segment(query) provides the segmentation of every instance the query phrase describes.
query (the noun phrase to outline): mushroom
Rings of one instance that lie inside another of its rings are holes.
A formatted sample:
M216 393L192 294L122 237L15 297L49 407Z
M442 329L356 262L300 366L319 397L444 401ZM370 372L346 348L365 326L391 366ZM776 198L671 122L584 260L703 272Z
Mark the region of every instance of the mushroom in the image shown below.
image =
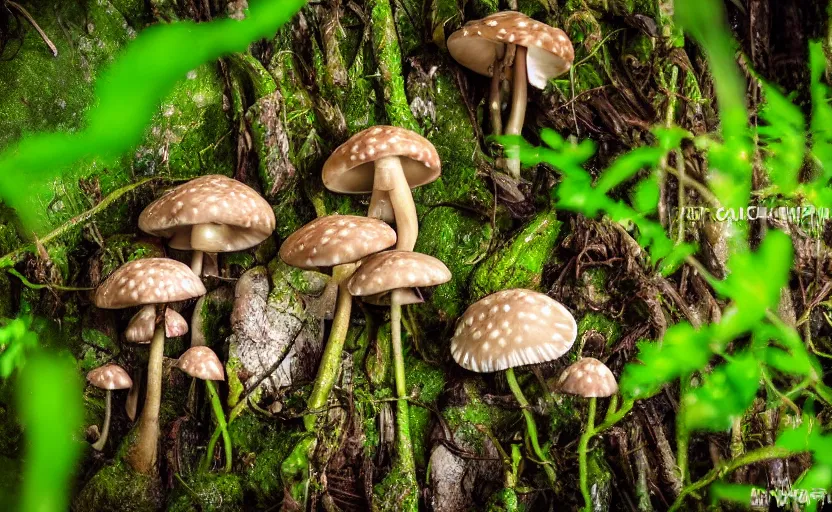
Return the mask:
M501 62L505 56L509 56L514 47L513 70L513 90L510 116L505 128L505 135L521 135L527 104L527 83L539 89L544 89L549 80L568 71L574 59L574 52L571 42L564 31L534 20L523 14L512 10L492 14L482 19L469 22L450 36L447 41L448 50L456 61L479 74L492 77L491 94L489 105L495 135L501 135L501 100L500 96ZM513 157L506 163L513 178L520 178L519 158Z
M374 300L380 301L389 300L392 344L394 359L395 381L397 398L397 436L402 465L415 478L415 467L409 430L409 418L401 333L401 322L402 304L407 303L414 296L413 289L436 286L449 281L452 276L450 270L439 260L431 256L415 252L394 250L378 253L366 258L350 280L348 286L350 293L355 296L372 296Z
M380 218L388 222L395 218L398 240L396 249L410 251L414 248L418 233L418 220L411 189L434 181L441 175L441 163L435 148L431 142L418 134L407 129L391 126L376 126L357 133L335 150L325 163L322 174L324 185L331 191L350 194L372 193L368 215L373 218Z
M596 399L600 397L609 397L615 395L618 390L618 384L612 372L603 362L591 357L585 357L570 365L561 375L558 382L559 392L571 394L590 399L589 402L587 423L578 444L579 476L580 488L587 507L591 505L591 497L588 486L588 477L587 454L589 441L595 433ZM615 407L611 405L611 410Z
M333 282L338 288L338 299L329 338L323 354L313 389L307 404L310 411L315 413L324 407L334 384L341 361L343 346L349 326L352 298L347 287L342 285L355 271L354 263L367 256L390 247L396 243L396 232L381 220L349 215L330 215L310 222L288 237L281 246L279 256L286 264L300 268L331 273ZM313 430L316 419L316 414L309 414L304 419L307 429Z
M538 442L536 425L528 403L516 378L514 367L543 363L560 358L571 348L577 335L577 324L570 312L558 302L544 294L525 289L508 289L489 295L470 306L459 320L451 344L451 350L454 360L463 368L476 372L494 372L505 370L508 384L520 405L525 418L528 434L537 457L545 463L544 468L553 484L555 476L549 458L543 451Z
M115 364L108 364L90 371L87 375L87 380L95 387L106 391L105 417L100 437L91 447L98 451L102 451L107 441L111 417L111 391L131 388L133 384L131 378L123 368Z
M151 343L156 326L156 308L152 305L148 305L139 310L131 319L125 332L125 336L128 341L136 343ZM165 313L165 337L170 338L182 336L188 332L188 326L187 322L181 314L170 308L166 308Z
M182 371L193 378L204 380L211 402L213 411L222 433L225 450L225 472L230 472L232 463L232 445L230 436L227 430L227 424L219 396L212 381L225 381L225 376L222 364L214 351L205 346L195 346L190 348L178 359L176 366ZM216 439L212 438L200 469L202 471L206 471L213 457L216 443Z
M167 303L186 300L197 297L207 292L200 280L187 265L167 258L148 258L131 261L119 268L104 281L96 290L94 301L97 307L108 309L117 309L155 304L162 306ZM159 434L159 413L161 400L162 372L165 332L162 324L156 326L150 346L147 377L147 393L139 424L139 430L133 448L127 458L135 470L141 473L150 473L155 467Z
M169 239L168 244L173 248L183 250L193 250L191 268L196 275L202 275L203 253L231 252L244 250L258 244L270 236L276 225L275 215L269 203L255 191L241 182L221 175L207 175L192 180L172 189L146 207L139 217L139 228L147 233Z

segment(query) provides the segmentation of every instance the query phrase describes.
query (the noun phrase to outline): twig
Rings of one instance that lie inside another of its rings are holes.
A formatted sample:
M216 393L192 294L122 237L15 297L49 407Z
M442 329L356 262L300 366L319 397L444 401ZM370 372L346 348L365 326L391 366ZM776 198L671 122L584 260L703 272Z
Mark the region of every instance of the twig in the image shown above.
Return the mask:
M683 504L686 497L709 485L718 479L735 470L748 465L769 460L784 458L794 454L791 450L777 446L767 446L749 452L742 456L723 463L718 467L712 470L699 480L684 488L679 496L669 508L669 512L678 511Z
M27 10L19 4L11 0L7 0L7 5L18 11L35 29L39 34L52 53L54 57L58 57L58 50L55 45L37 23Z
M52 284L32 283L23 275L13 268L9 268L5 270L10 274L18 278L22 283L26 287L34 290L38 290L47 288L52 290L63 291L89 291L95 289L91 287L74 287Z
M150 182L164 179L161 177L151 177L123 187L113 192L92 208L72 218L39 240L39 244L46 244L68 232L72 229L81 224L108 207L126 194ZM0 269L6 268L18 263L25 254L36 251L36 243L31 243L17 249L4 255L0 260Z

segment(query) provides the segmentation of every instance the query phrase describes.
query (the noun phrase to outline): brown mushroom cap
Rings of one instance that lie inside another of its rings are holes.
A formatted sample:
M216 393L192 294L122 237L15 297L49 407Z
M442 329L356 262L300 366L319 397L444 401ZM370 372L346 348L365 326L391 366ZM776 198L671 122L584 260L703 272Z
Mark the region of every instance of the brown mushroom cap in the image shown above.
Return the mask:
M117 309L149 304L160 304L185 300L200 296L206 293L204 285L188 266L180 262L165 258L146 258L132 261L117 269L96 290L94 301L97 307L108 309Z
M390 247L396 243L397 238L395 230L381 220L349 215L330 215L310 222L289 236L282 245L279 252L280 258L289 265L300 268L314 270L357 261L371 254L376 253Z
M618 390L618 384L611 370L602 362L594 358L586 357L570 365L562 374L559 380L559 388L560 392L588 398L595 397L608 397L614 395Z
M155 329L156 311L154 306L149 305L140 309L131 319L125 332L125 336L128 341L136 343L151 343ZM187 322L181 314L170 308L166 308L165 313L165 336L168 338L182 336L188 332L188 326Z
M534 291L519 289L510 289L494 293L471 305L459 320L451 344L451 351L455 361L464 368L477 372L493 372L520 366L545 362L559 358L570 349L577 335L577 325L574 318L564 306L546 295Z
M180 313L168 307L165 311L165 334L167 338L179 337L185 335L189 330L187 321L185 319Z
M261 242L273 232L276 222L273 210L266 200L255 191L241 182L221 175L210 175L197 178L172 189L148 206L139 216L139 226L142 231L165 238L171 238L171 247L186 250L194 249L209 252L227 252L247 249ZM193 227L208 225L210 236L191 237Z
M435 181L441 175L441 165L438 153L432 143L420 135L407 129L391 126L376 126L357 133L335 150L325 163L322 172L323 182L328 189L338 193L359 194L372 192L375 170L373 162L382 157L400 157L402 167L409 186L413 188Z
M132 387L132 380L126 371L118 365L114 364L108 364L90 371L87 375L87 380L94 386L101 389L112 390L128 389Z
M439 260L429 255L407 251L398 251L394 250L377 253L365 259L348 283L348 289L353 296L374 296L397 289L429 287L438 285L449 281L452 276L450 270ZM379 296L374 300L382 300Z
M531 85L539 89L544 89L549 79L559 76L569 70L574 59L574 50L568 37L564 31L537 21L521 13L512 11L494 13L482 19L469 22L462 28L453 33L447 40L447 47L453 58L462 65L482 75L492 76L492 67L498 54L503 54L505 44L514 44L528 48L526 59L528 80Z
M195 346L187 350L177 361L176 366L182 371L192 377L204 380L225 380L223 366L216 354L210 348L203 346Z

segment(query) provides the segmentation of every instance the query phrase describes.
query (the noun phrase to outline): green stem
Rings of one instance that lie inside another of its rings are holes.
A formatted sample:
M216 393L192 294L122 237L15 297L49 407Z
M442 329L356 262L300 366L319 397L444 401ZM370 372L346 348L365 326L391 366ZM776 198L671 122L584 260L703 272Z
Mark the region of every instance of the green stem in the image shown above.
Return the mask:
M688 468L688 447L690 434L685 421L676 421L676 428L677 461L680 478L682 485L689 483ZM683 375L680 380L680 397L685 397L690 387L690 375ZM684 400L680 400L679 411L677 415L678 418L683 418L685 413L684 410Z
M352 298L346 286L346 281L355 271L355 264L345 264L334 267L332 279L339 283L338 299L329 338L323 354L313 389L307 403L308 414L303 418L306 429L310 432L314 432L317 415L325 406L335 382L341 364L343 348L349 327L352 302Z
M778 459L787 457L797 454L789 449L777 446L766 446L747 453L742 456L726 461L706 474L703 478L685 487L671 506L668 512L673 512L680 509L683 504L686 497L707 486L718 479L722 478L729 473L744 466L773 459Z
M397 443L399 455L399 462L407 475L412 478L412 482L416 483L415 464L409 426L409 412L408 407L401 333L401 315L402 307L399 298L399 290L394 290L391 295L391 311L390 318L396 392L397 396L397 413L396 417L397 433Z
M159 414L161 402L164 347L165 337L164 323L162 322L156 327L150 349L148 365L146 399L138 427L138 434L127 458L130 464L138 473L149 474L155 472L159 437Z
M549 479L552 486L554 486L556 480L556 476L550 460L539 445L537 430L534 418L530 410L530 406L517 382L513 367L506 370L506 375L509 386L521 407L526 423L528 435L531 441L534 452L542 465Z
M107 441L111 418L111 392L108 388L106 395L105 417L100 437L92 446L92 448L98 451L102 451Z
M583 497L586 511L590 511L592 506L588 483L588 473L587 458L588 444L590 440L595 434L595 428L594 424L596 412L596 405L597 399L592 396L589 401L589 405L587 423L583 433L579 441L578 451L579 465L579 478L581 493Z
M232 464L232 444L230 436L227 429L227 425L224 412L220 400L213 382L209 381L205 381L206 386L211 402L212 408L218 424L223 440L225 451L225 473L230 472ZM200 472L207 472L215 450L216 443L216 439L213 435L209 443L207 452L200 467Z

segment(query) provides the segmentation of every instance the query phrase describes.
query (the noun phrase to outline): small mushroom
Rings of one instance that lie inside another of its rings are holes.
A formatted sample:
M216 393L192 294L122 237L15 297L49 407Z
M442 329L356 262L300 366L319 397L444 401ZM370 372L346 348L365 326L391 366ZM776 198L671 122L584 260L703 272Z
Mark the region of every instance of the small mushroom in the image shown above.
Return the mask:
M587 454L589 441L596 432L595 427L596 405L597 398L614 396L618 390L618 384L612 372L603 362L591 357L585 357L574 363L564 370L558 381L559 392L575 395L589 399L589 403L586 424L578 444L579 476L580 488L587 507L591 505L591 495L589 491ZM612 398L609 411L615 410L616 399Z
M451 344L451 352L455 361L462 367L475 372L493 372L505 370L508 384L522 408L532 445L538 458L546 463L543 467L554 484L554 472L546 455L539 445L536 425L528 403L516 379L514 368L519 366L543 363L557 359L565 354L572 346L577 335L577 325L575 319L563 305L544 294L524 289L510 289L491 294L470 306L459 320Z
M419 288L436 286L448 282L452 276L450 270L439 260L431 256L415 252L394 250L378 253L366 258L347 284L353 296L371 296L376 300L389 300L392 344L397 398L397 421L399 454L403 465L415 480L415 466L413 458L412 445L409 433L407 396L401 333L401 323L402 305L414 296L413 291Z
M115 364L106 364L87 373L87 380L94 386L100 389L106 390L105 417L100 437L91 447L98 451L102 451L107 441L111 418L111 391L115 390L130 389L133 384L131 378L123 368Z
M270 236L277 223L270 204L255 191L241 182L221 175L207 175L192 180L172 189L146 207L139 217L139 228L147 233L169 239L169 245L178 250L193 250L191 268L195 274L201 275L203 266L203 253L231 252L244 250L258 244Z
M156 308L152 305L148 305L139 310L131 319L125 332L125 336L128 341L136 343L151 343L156 325ZM165 308L165 337L170 338L182 336L188 332L188 326L187 322L181 314L170 308Z
M571 394L586 398L609 397L618 392L618 384L611 370L603 363L595 358L585 357L574 363L564 370L559 379L558 386L560 392Z
M205 381L206 388L211 401L213 411L216 418L222 434L225 451L225 472L230 472L232 463L232 448L231 439L227 429L227 423L218 393L212 381L225 381L225 376L222 364L214 351L205 346L193 346L180 356L176 364L179 369L191 377ZM209 444L206 456L200 469L205 472L213 459L216 443L216 438L212 438Z
M334 151L324 165L322 175L325 186L335 192L351 194L372 193L369 216L389 221L394 218L398 237L397 250L413 250L418 234L418 220L411 189L434 181L441 175L441 162L433 144L423 137L409 130L391 126L376 126L357 133Z
M129 262L112 273L97 289L94 298L95 306L106 309L121 309L135 306L158 305L186 300L200 296L206 293L204 285L188 266L168 258L148 258ZM150 346L147 377L147 393L139 424L139 431L132 450L128 455L128 460L136 471L147 474L153 471L156 462L159 433L159 413L161 401L162 373L165 331L161 324L156 326Z
M450 36L447 41L448 50L456 61L479 74L492 77L491 96L489 100L494 135L501 135L501 109L500 86L502 61L514 48L513 67L513 87L511 113L504 133L508 135L521 135L527 104L527 83L539 89L544 89L549 80L568 71L574 59L574 50L570 40L564 31L534 20L524 14L513 11L505 11L490 15L482 19L469 22ZM512 158L507 163L510 173L517 179L520 175L519 159Z
M289 265L300 268L321 271L332 274L331 284L338 286L338 299L329 338L323 354L313 389L307 404L309 410L314 412L322 409L325 405L335 381L349 324L352 304L352 298L347 287L342 284L353 274L356 262L362 258L390 247L396 243L396 232L381 220L347 215L330 215L312 221L288 237L281 246L279 253L281 259ZM304 419L307 428L313 429L317 415L309 414Z

